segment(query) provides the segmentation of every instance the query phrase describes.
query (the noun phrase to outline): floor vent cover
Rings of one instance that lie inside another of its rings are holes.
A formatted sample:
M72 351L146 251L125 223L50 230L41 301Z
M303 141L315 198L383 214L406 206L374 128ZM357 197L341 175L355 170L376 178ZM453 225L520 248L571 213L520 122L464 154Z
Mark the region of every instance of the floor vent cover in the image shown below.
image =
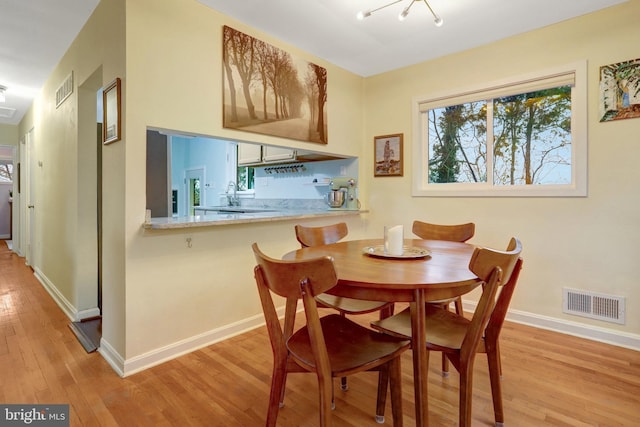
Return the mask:
M563 312L566 313L619 324L625 324L625 298L586 291L563 288Z
M56 91L56 109L73 93L73 72L71 72L60 86Z

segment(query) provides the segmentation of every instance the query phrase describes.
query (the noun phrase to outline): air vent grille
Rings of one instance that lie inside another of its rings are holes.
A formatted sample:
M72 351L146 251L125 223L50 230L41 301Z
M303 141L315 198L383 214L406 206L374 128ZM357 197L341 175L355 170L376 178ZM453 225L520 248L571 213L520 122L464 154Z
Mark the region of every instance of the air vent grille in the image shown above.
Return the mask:
M15 114L17 109L5 107L0 107L0 118L12 118Z
M625 298L623 297L602 294L586 291L563 288L563 312L569 314L621 324L625 324Z
M56 91L56 109L73 93L73 72L71 72L66 78Z

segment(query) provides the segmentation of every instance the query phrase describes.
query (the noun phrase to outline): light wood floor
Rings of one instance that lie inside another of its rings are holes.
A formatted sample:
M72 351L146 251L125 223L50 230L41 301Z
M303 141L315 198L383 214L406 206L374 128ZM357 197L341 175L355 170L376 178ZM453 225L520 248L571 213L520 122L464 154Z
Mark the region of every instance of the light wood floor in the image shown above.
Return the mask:
M264 423L269 387L272 357L265 329L261 328L123 379L118 377L98 353L87 354L68 327L69 321L18 256L8 251L4 242L0 241L0 403L70 403L71 426L260 426ZM582 339L509 323L501 338L504 377L503 381L506 425L511 427L568 426L640 426L640 353ZM367 373L349 378L349 392L336 391L335 426L377 426L373 420L376 386L376 375ZM434 353L431 358L429 377L430 426L457 426L457 375L454 370L448 379L439 373L440 354ZM290 376L287 387L286 404L279 414L279 426L317 426L316 386L312 375ZM474 426L491 426L494 419L485 357L481 354L476 360L473 410ZM407 352L403 358L404 425L415 426L414 415L411 353ZM391 426L390 407L386 424ZM362 317L363 324L373 319Z

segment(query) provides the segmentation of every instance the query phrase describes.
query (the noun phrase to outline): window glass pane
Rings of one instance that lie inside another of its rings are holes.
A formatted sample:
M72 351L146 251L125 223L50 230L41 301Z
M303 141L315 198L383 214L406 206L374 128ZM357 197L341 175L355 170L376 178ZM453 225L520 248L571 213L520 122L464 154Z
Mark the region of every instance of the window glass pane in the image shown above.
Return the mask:
M428 183L441 183L486 182L487 178L486 153L486 102L473 102L434 109L428 111L429 170Z
M191 178L190 181L190 193L191 205L194 206L200 206L201 204L201 197L200 179L198 178Z
M571 89L569 85L561 87L494 99L493 120L494 148L494 171L493 181L494 185L530 185L571 184Z
M12 182L13 178L13 163L3 162L0 161L0 182Z
M251 167L242 166L237 168L237 191L245 191L249 190L254 189L255 172L255 168Z

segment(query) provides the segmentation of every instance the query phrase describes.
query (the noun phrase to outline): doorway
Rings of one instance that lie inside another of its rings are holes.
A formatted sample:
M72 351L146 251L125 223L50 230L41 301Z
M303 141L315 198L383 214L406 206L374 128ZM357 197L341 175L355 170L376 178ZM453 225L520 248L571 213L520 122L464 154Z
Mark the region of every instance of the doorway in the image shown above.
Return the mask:
M87 352L95 351L99 347L102 327L102 175L102 68L96 71L84 82L78 86L78 162L77 166L78 174L77 250L75 254L78 266L75 272L76 299L74 303L77 310L77 320L69 325Z
M0 239L7 240L7 246L11 247L13 219L12 215L13 203L13 195L15 176L14 157L14 146L10 145L0 145Z
M185 174L186 193L188 196L186 210L190 216L195 214L195 208L200 207L205 205L204 192L202 191L205 177L205 169L203 168L186 169Z

